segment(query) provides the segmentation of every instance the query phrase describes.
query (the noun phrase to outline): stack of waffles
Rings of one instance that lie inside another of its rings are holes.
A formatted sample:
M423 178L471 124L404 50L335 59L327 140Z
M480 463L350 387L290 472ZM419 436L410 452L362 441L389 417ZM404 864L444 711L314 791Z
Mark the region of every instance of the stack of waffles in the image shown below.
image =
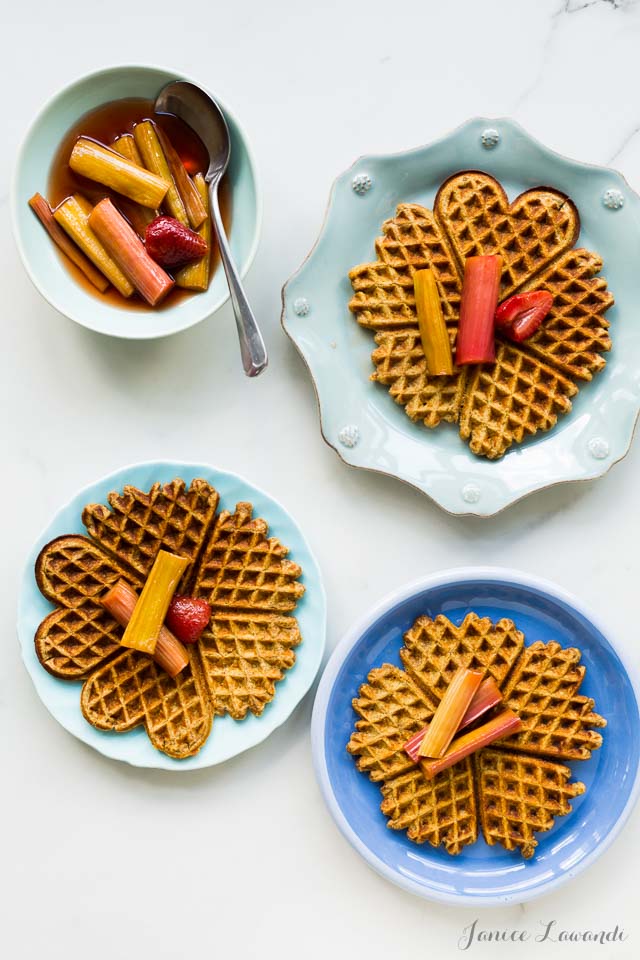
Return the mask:
M36 563L36 577L41 593L57 607L41 622L35 637L36 652L42 665L57 678L83 681L80 704L85 718L98 729L123 732L144 724L153 746L173 757L184 758L197 752L209 736L214 716L226 714L240 720L250 712L258 716L275 694L275 684L295 662L294 648L301 642L300 627L291 613L305 590L299 582L301 568L287 557L288 550L275 538L269 538L266 521L252 516L252 504L239 502L234 512L218 511L219 495L205 480L196 479L188 487L179 478L167 484L155 483L147 493L130 486L108 496L109 505L89 504L81 516L89 536L65 535L44 546ZM189 665L173 679L147 655L120 646L121 629L101 605L100 598L121 577L140 591L161 548L190 560L177 591L203 598L212 606L211 622L197 644L189 647Z
M496 623L470 612L458 627L442 614L434 620L421 616L406 634L400 656L404 670L389 664L371 670L352 705L358 717L347 750L357 758L357 767L382 787L381 809L391 829L404 830L412 841L442 846L453 855L476 841L480 829L488 845L499 844L530 859L537 846L536 834L552 829L555 818L571 811L571 800L585 791L584 784L571 780L571 770L561 761L587 760L603 741L596 729L605 725L605 720L594 711L594 702L579 693L585 671L576 648L562 648L557 642L524 644L524 637L511 620L503 619ZM428 779L404 750L404 744L428 723L455 673L461 667L478 670L493 678L502 691L503 705L515 711L522 720L521 730Z
M573 248L579 233L579 215L571 200L557 191L540 187L521 194L511 205L499 181L481 172L464 172L448 179L439 189L432 211L413 203L399 204L395 216L383 224L383 235L375 241L377 261L355 267L349 275L355 293L349 305L359 324L375 333L373 380L386 386L393 399L404 407L408 416L432 429L443 421L459 423L460 434L476 455L499 459L513 444L554 426L560 414L568 412L577 388L605 366L604 352L610 350L609 324L604 315L614 301L603 278L597 277L603 261L591 251ZM450 376L435 377L428 374L418 328L412 277L417 270L430 269L435 275L452 346L455 350L465 258L496 253L504 259L500 300L519 292L543 288L554 296L553 308L535 335L522 344L498 340L495 363L464 368Z

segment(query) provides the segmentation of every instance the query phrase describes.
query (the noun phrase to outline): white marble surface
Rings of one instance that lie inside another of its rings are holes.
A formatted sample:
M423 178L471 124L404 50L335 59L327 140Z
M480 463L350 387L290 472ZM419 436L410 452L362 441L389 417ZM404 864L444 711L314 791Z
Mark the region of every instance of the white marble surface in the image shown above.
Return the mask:
M463 563L498 562L545 575L589 601L625 639L628 657L637 660L637 486L639 446L601 482L541 492L489 522L449 518L416 492L390 479L349 470L320 439L313 391L302 363L279 328L280 285L301 261L318 231L332 178L362 152L405 149L440 135L472 114L512 115L545 143L578 159L613 163L640 189L639 3L610 0L425 0L301 3L296 0L247 0L243 3L112 0L107 4L34 1L2 7L3 148L0 152L0 254L3 266L2 430L4 503L0 699L3 836L0 873L3 954L12 960L171 958L389 958L458 956L458 937L476 912L431 905L404 894L372 873L341 838L325 810L312 773L309 739L311 696L266 744L216 770L166 777L108 762L77 743L46 715L20 662L14 630L17 583L25 554L52 511L80 485L127 462L163 456L208 461L248 475L287 505L304 528L324 570L329 599L329 650L355 618L392 588L422 573ZM270 371L253 383L241 377L231 310L172 340L140 344L110 341L63 320L40 299L23 272L10 233L6 199L15 152L29 119L51 93L81 73L114 63L144 61L174 66L200 78L234 107L252 135L265 189L264 237L247 287L265 329L271 356ZM630 939L607 947L522 944L472 947L476 955L636 957L638 948L637 858L640 853L640 812L635 812L621 837L594 867L551 897L520 907L481 912L483 925L538 932L541 920L577 929L623 926Z

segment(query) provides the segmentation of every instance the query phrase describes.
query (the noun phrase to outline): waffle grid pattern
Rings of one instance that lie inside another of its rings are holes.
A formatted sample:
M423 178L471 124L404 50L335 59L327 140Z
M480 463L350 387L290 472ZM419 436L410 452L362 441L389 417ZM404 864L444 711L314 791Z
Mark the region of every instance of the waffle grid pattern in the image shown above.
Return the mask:
M455 175L440 187L432 212L415 204L399 204L395 216L383 224L383 234L376 242L377 262L356 266L349 274L355 294L348 305L359 323L375 333L372 380L385 385L410 418L432 428L443 421L460 422L460 434L476 455L495 459L504 455L511 445L555 426L559 415L568 412L578 383L590 380L606 363L602 354L612 347L605 313L614 302L604 279L596 276L603 264L597 254L573 248L579 232L579 215L570 200L556 191L537 188L520 195L510 206L501 184L486 174L472 172ZM504 262L501 298L530 289L544 288L553 292L554 306L539 331L524 344L497 344L497 363L474 368L450 378L429 376L418 333L412 277L416 270L430 268L436 275L452 345L456 339L464 259L473 254L500 253Z
M355 757L358 769L380 785L382 796L381 810L391 829L405 830L410 840L444 846L449 853L459 853L464 845L475 842L480 827L488 844L500 843L509 850L519 849L524 859L533 856L537 842L534 834L550 830L556 818L571 811L571 799L585 792L582 782L570 782L571 770L557 761L561 759L587 759L603 740L593 727L605 727L606 721L594 712L593 701L578 694L585 672L577 649L539 641L525 647L523 635L508 618L494 622L470 612L458 626L445 617L419 617L406 634L400 656L404 669L388 664L372 669L352 705L358 717L346 750ZM493 676L503 692L502 709L508 705L522 717L525 727L519 734L477 752L474 756L429 780L403 750L404 743L427 724L452 677L459 666L467 666Z
M585 787L581 782L570 783L571 771L569 767L532 757L522 757L497 750L484 749L474 757L478 791L480 798L480 816L484 838L489 845L499 843L508 850L519 849L525 859L532 857L538 844L535 834L550 830L556 817L568 814L571 810L571 799L584 793Z
M108 498L111 509L96 503L84 508L83 518L92 539L74 535L62 537L43 548L36 564L36 578L42 593L58 607L41 622L35 637L36 652L43 666L60 678L85 680L80 703L86 719L100 729L123 731L144 723L153 745L173 757L185 757L197 752L209 734L213 716L226 713L239 720L249 712L259 715L275 694L275 685L295 663L294 649L302 640L296 618L289 615L304 592L300 566L287 559L288 550L268 534L266 521L252 517L252 504L240 503L233 514L223 511L215 522L219 494L203 480L194 480L188 489L181 479L165 485L154 484L148 494L127 485L122 494L112 493ZM173 679L142 654L122 653L121 630L101 606L100 597L121 577L139 590L160 548L191 558L180 588L207 597L212 607L212 621L200 642L191 652L190 667Z
M204 480L194 480L188 489L182 480L176 479L167 484L154 483L148 493L129 485L125 486L122 493L113 492L108 495L109 508L103 504L89 504L84 509L82 519L89 535L106 550L132 570L144 581L150 572L158 552L162 548L189 558L191 564L185 571L182 581L183 586L187 584L218 503L218 494Z

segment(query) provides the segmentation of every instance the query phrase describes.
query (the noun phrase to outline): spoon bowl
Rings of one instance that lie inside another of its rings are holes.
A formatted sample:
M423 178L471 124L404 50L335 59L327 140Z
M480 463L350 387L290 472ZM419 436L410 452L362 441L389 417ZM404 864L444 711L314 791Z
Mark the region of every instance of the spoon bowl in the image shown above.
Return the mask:
M221 178L226 171L230 156L230 134L224 115L215 101L199 87L189 81L174 81L163 88L157 97L155 105L158 112L178 115L198 136L209 154L209 167L206 179Z

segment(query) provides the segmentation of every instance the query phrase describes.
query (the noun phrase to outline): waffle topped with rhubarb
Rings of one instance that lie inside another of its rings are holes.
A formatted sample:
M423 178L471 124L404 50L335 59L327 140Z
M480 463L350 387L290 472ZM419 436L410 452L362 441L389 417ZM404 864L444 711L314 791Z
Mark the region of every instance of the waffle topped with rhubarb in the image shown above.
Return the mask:
M358 769L380 785L382 796L381 810L390 829L405 830L409 839L419 844L426 841L455 855L482 834L488 845L497 843L528 858L534 854L538 833L550 830L557 818L571 812L571 800L584 792L584 784L571 780L572 770L557 760L586 760L600 747L605 719L596 713L594 701L579 692L586 672L578 649L537 641L529 645L512 620L505 618L495 622L470 612L458 625L445 616L419 617L407 633L399 655L404 669L387 663L371 670L352 703L357 719L346 749L355 758Z
M570 199L557 190L538 188L526 191L510 204L501 183L485 173L469 170L450 177L437 192L433 212L413 202L399 204L395 216L385 222L375 243L376 261L354 267L349 274L354 294L348 306L359 324L375 334L372 380L387 387L393 400L404 408L409 418L432 429L444 421L459 424L460 435L475 454L495 460L528 437L555 427L559 416L571 410L571 399L583 384L605 367L604 353L612 347L605 313L614 302L604 279L598 276L603 263L596 253L574 247L579 233L579 214ZM491 336L491 346L475 358L459 338L461 314L472 315L464 306L470 262L494 259L498 272L496 298L502 308L517 310L527 318L541 292L548 297L545 316L536 329L512 343L516 327L512 317ZM430 352L415 283L427 271L432 277L449 360L437 367L429 360L444 354Z
M293 610L304 592L301 567L287 557L287 548L269 534L266 520L254 518L251 503L239 503L233 513L219 510L219 494L207 481L196 479L188 486L179 478L167 484L154 483L148 492L129 486L108 496L108 504L88 504L81 515L89 536L70 534L56 539L41 549L34 572L39 589L56 607L37 627L35 649L42 666L59 679L83 681L79 704L86 719L98 729L121 733L143 725L153 745L174 758L185 758L197 752L209 736L214 716L227 714L238 720L250 713L260 715L276 693L276 685L295 662L295 647L303 640ZM160 587L167 578L170 583L164 591Z

